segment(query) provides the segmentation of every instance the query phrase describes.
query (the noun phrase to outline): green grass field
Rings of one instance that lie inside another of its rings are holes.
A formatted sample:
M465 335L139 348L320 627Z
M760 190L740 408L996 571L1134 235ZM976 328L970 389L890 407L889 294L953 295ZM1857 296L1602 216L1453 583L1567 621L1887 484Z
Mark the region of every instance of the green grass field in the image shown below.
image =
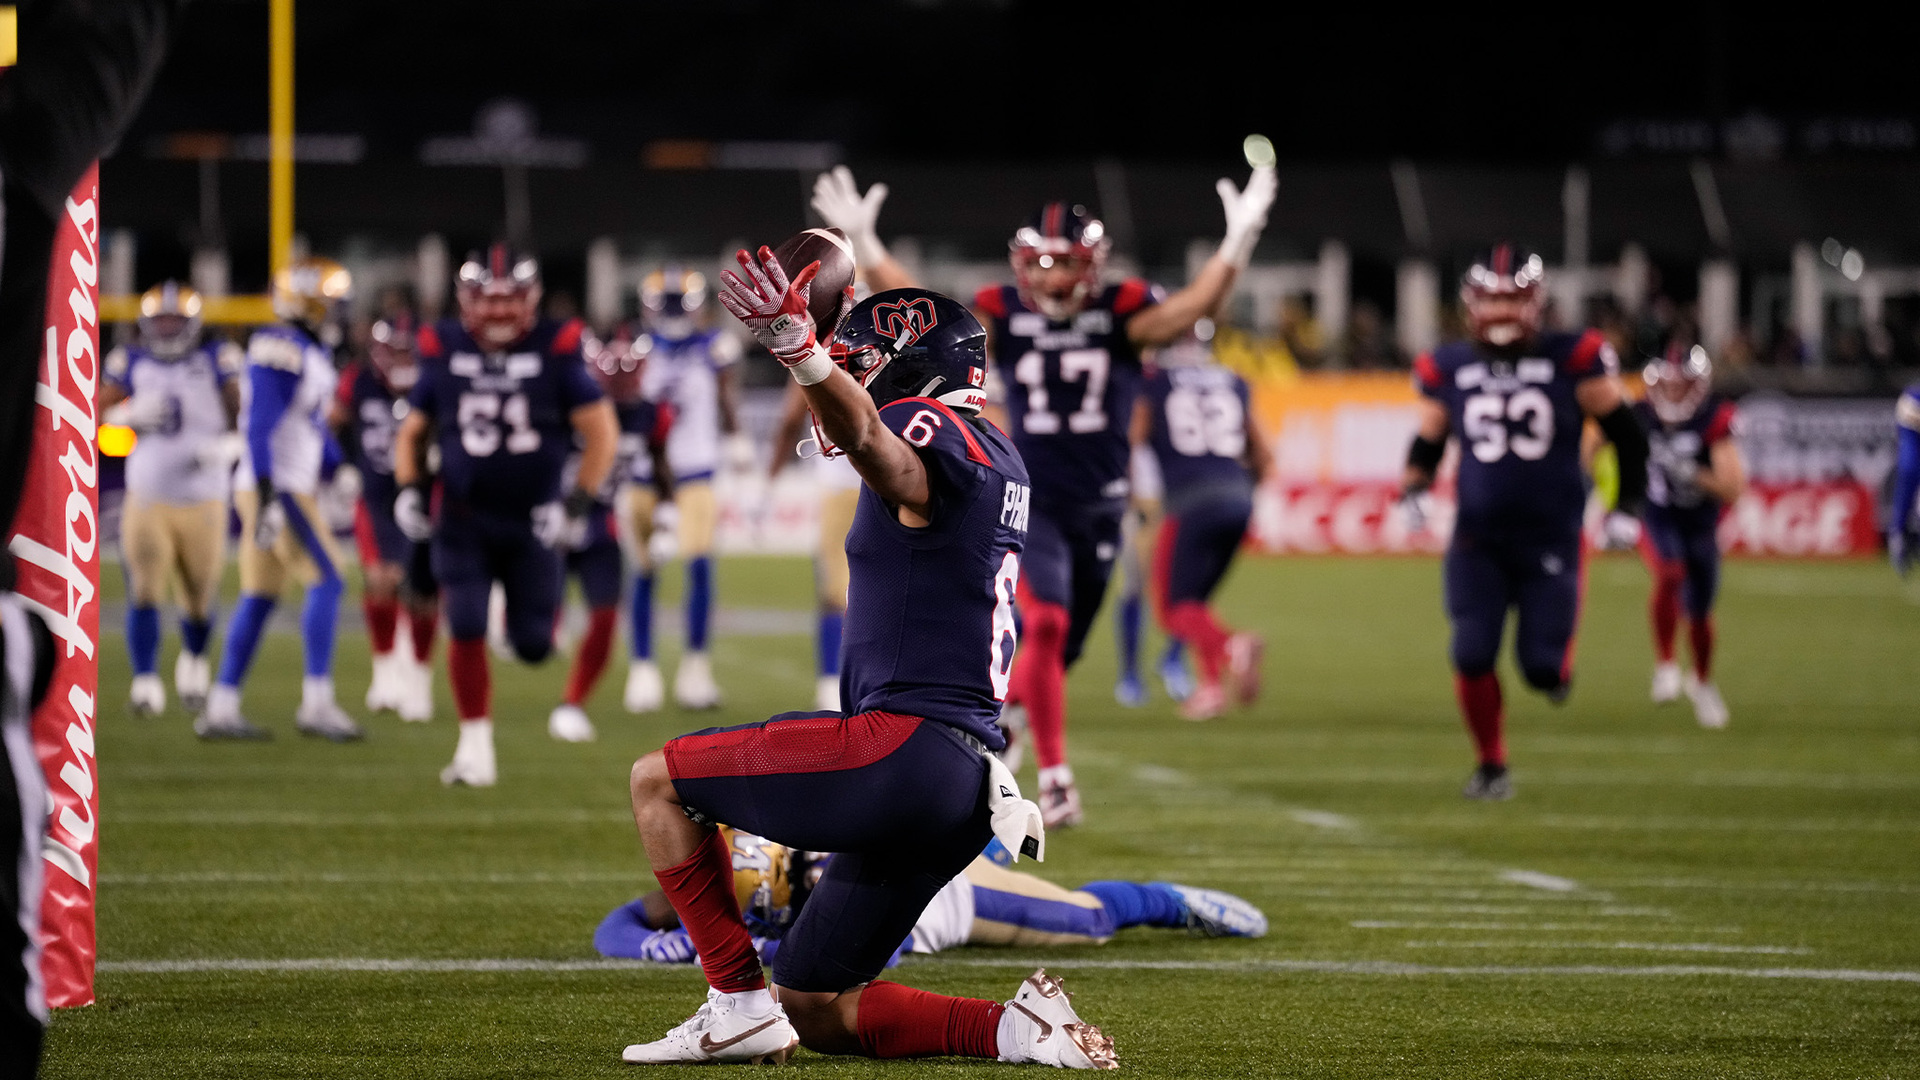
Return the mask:
M1266 939L1213 941L1136 928L1097 950L963 950L908 962L891 977L943 992L1004 998L1037 963L1067 975L1083 1015L1115 1036L1124 1070L1151 1077L1920 1077L1920 583L1899 583L1881 563L1731 563L1721 601L1720 681L1734 716L1728 731L1700 731L1687 707L1647 705L1646 575L1634 560L1607 556L1592 566L1574 698L1557 709L1507 679L1515 800L1472 804L1457 795L1472 759L1453 701L1433 560L1245 560L1229 583L1225 615L1268 636L1267 699L1256 709L1201 726L1177 720L1163 698L1138 711L1114 706L1112 642L1104 627L1071 681L1070 743L1090 820L1052 837L1042 875L1069 885L1097 877L1164 879L1228 888L1263 906L1274 927ZM438 721L422 726L377 717L364 744L338 746L294 736L299 643L285 632L268 639L247 694L250 716L280 734L272 744L201 744L177 709L157 722L125 717L125 654L110 637L102 670L98 1005L56 1015L44 1067L47 1077L576 1077L634 1075L618 1052L686 1018L703 994L696 969L599 962L589 940L603 913L651 886L625 805L629 762L677 732L810 704L811 642L804 629L812 576L801 559L732 559L719 569L721 599L748 632L721 635L714 656L727 701L720 714L622 714L616 670L595 699L598 743L558 745L543 730L565 670L495 667L501 783L491 790L446 790L435 779L455 739L443 678ZM790 1066L814 1075L984 1075L1006 1067L955 1061L877 1063L800 1053ZM363 637L342 637L342 700L357 706L368 673Z

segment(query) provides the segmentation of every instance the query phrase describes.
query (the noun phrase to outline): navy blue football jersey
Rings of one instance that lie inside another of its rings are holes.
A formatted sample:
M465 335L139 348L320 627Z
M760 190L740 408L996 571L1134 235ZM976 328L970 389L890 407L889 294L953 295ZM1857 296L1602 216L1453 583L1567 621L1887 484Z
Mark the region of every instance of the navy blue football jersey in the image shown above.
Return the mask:
M1015 285L983 288L974 298L974 311L991 326L995 368L1004 386L1013 441L1033 477L1035 489L1050 505L1122 498L1128 494L1129 425L1142 378L1142 360L1126 333L1127 319L1164 299L1164 291L1138 278L1107 286L1071 320L1056 321L1024 304Z
M1716 395L1709 395L1685 422L1671 426L1662 421L1648 400L1636 401L1631 408L1647 435L1649 446L1647 498L1651 504L1678 512L1697 512L1708 525L1717 522L1720 502L1700 489L1695 481L1696 474L1711 467L1711 446L1731 436L1736 406Z
M408 409L401 399L391 392L371 364L355 363L343 373L338 394L347 420L341 447L346 461L357 469L361 476L363 499L384 509L392 506L398 490L394 481L393 447L400 416Z
M422 330L416 341L421 375L408 400L411 408L424 411L437 432L443 495L477 510L502 517L522 518L535 506L560 498L562 471L574 444L571 411L605 396L584 365L581 352L582 326L577 320L564 323L542 319L521 342L505 352L488 355L453 318Z
M1415 380L1420 392L1444 405L1461 448L1457 481L1457 528L1472 532L1507 529L1554 535L1578 532L1587 494L1580 452L1584 414L1576 398L1576 387L1587 380L1613 374L1618 368L1612 348L1597 331L1582 334L1544 333L1524 350L1512 356L1487 351L1474 342L1449 343L1415 360Z
M841 693L845 713L884 711L927 718L962 729L997 751L1006 743L996 723L1006 696L1017 638L1014 602L1031 501L1028 473L1011 441L990 423L970 419L929 398L907 398L891 403L879 412L884 424L916 448L926 466L932 494L929 526L914 529L899 522L894 509L864 484L846 543L850 577L844 635Z
M1239 375L1219 364L1209 363L1149 368L1142 391L1151 415L1150 442L1162 476L1167 504L1172 508L1186 500L1218 494L1246 497L1251 493L1251 478L1245 463L1248 435L1249 387Z

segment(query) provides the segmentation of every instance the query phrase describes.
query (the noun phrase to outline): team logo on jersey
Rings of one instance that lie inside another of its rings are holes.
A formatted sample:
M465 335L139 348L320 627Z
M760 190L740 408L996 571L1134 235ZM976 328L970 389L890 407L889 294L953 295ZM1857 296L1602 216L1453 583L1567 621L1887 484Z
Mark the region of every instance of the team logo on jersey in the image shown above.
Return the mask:
M896 350L912 343L938 325L938 316L932 301L924 296L903 301L877 304L872 311L876 331L893 339Z

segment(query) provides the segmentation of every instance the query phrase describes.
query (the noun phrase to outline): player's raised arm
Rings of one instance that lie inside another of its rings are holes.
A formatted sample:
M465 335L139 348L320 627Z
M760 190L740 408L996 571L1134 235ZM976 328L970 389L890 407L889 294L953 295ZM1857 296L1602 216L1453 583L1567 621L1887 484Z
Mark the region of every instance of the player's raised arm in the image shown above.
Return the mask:
M1262 232L1277 189L1277 179L1272 167L1255 168L1244 190L1235 188L1229 179L1221 178L1217 184L1226 217L1226 232L1220 247L1188 285L1167 297L1165 301L1134 314L1127 322L1127 337L1137 348L1168 344L1187 333L1200 318L1214 315L1230 294L1239 273L1245 269Z
M857 266L872 292L919 285L908 270L892 257L877 235L877 215L889 192L885 183L875 183L862 195L850 170L843 164L817 176L811 204L828 226L839 229L846 234L853 247Z
M911 447L883 424L869 394L835 364L817 337L809 307L810 287L819 264L810 264L790 280L769 247L761 246L757 256L743 250L736 257L745 277L723 270L720 300L793 375L824 434L848 457L865 482L887 502L902 509L906 523L920 526L927 523L931 489L925 466Z

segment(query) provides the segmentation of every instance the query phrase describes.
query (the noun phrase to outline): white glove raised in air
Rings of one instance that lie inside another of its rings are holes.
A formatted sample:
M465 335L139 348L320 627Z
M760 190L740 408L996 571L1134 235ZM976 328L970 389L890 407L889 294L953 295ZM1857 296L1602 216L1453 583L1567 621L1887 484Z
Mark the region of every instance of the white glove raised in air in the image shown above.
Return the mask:
M792 374L799 385L811 385L827 379L835 365L818 341L809 307L810 287L819 264L809 264L790 281L771 249L763 245L756 254L741 249L735 257L745 277L723 270L719 300Z
M1266 225L1268 212L1277 193L1277 175L1271 166L1255 168L1244 189L1237 189L1228 178L1217 180L1216 188L1221 198L1226 219L1226 230L1218 255L1238 270L1246 267Z
M1642 533L1642 525L1639 519L1623 511L1615 510L1608 513L1602 522L1602 534L1605 547L1609 550L1630 550L1638 546Z
M862 195L850 169L843 164L816 177L811 205L827 225L844 232L853 247L857 264L867 268L886 260L887 252L877 235L877 216L889 192L886 183L875 183Z

